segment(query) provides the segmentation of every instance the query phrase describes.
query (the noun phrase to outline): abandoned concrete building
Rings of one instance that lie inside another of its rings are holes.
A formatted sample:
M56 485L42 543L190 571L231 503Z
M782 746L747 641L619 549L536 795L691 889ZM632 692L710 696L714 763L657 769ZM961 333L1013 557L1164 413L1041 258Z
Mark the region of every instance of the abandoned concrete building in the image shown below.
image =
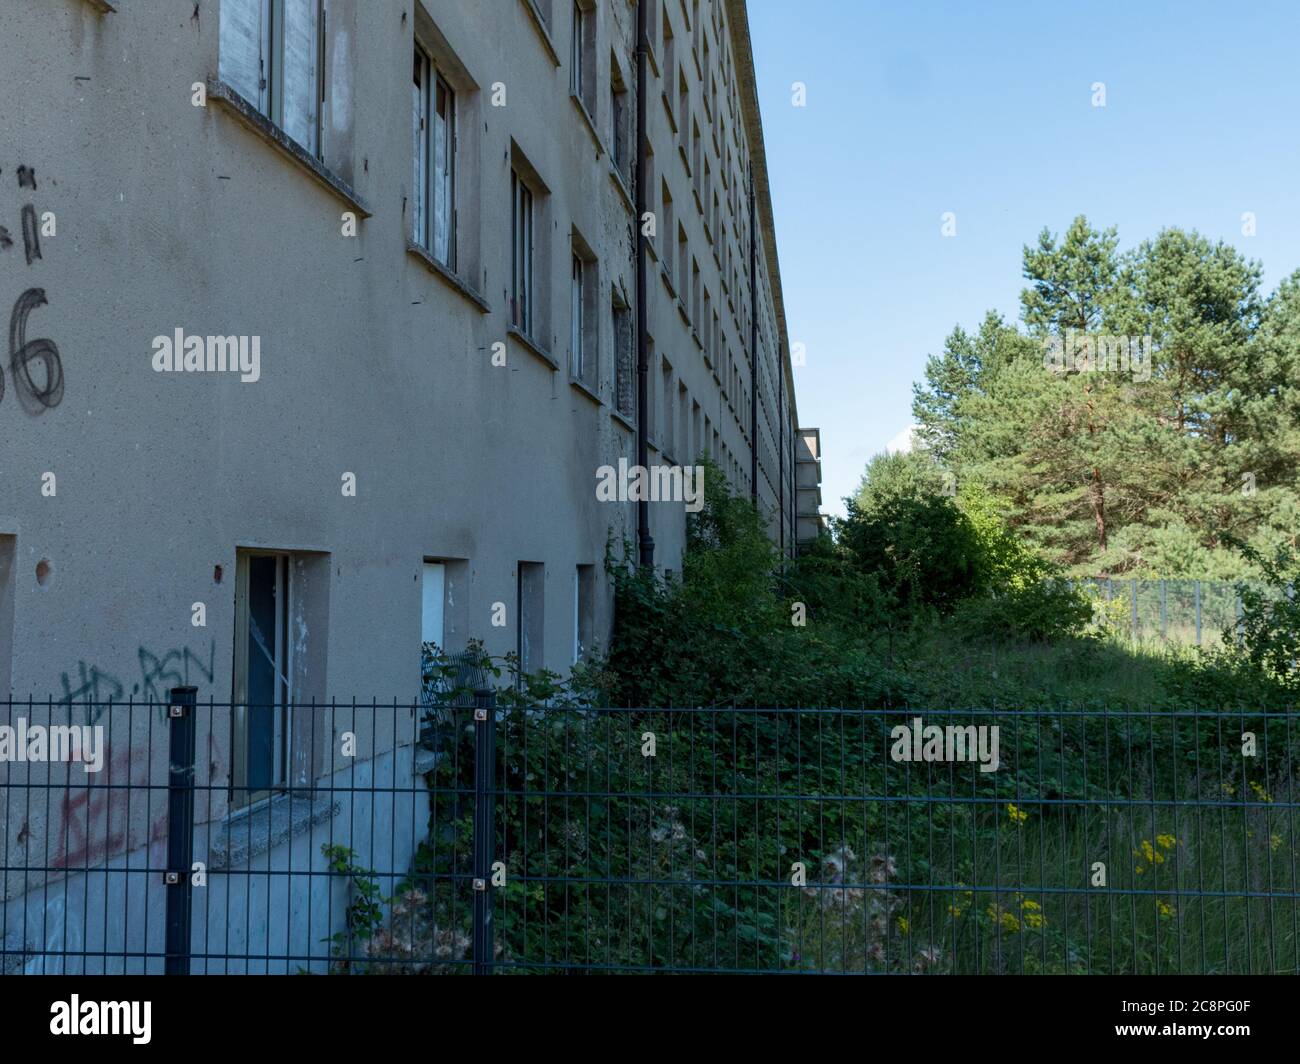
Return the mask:
M594 489L602 467L690 465L703 453L769 516L772 539L788 554L817 529L813 451L800 434L745 3L737 0L597 0L200 0L182 5L109 0L4 5L8 57L0 70L0 272L11 313L0 421L0 697L165 704L170 686L194 684L203 700L300 704L316 699L411 700L419 694L421 643L457 651L471 639L560 673L607 640L612 601L603 563L608 546L676 571L685 542L686 501L601 500ZM239 717L208 753L210 776L259 796L330 773L330 755L295 745L294 728ZM149 812L108 829L67 868L120 859L156 841ZM135 772L147 713L113 733L108 758ZM57 831L11 815L6 804L7 854ZM59 864L28 849L26 863Z

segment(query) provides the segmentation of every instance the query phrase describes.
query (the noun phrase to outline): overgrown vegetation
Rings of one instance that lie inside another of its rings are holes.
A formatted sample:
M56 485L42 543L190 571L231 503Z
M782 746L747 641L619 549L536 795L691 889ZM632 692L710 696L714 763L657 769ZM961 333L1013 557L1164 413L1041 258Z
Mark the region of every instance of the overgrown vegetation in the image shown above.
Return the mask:
M1285 593L1299 575L1292 559L1256 560L1272 591L1244 599L1243 634L1213 651L1136 649L1115 636L1106 612L1062 583L1055 567L1014 539L986 494L934 495L926 466L899 458L874 464L863 500L836 532L795 563L781 562L748 500L734 498L708 475L705 508L692 524L682 577L669 580L611 560L618 620L608 654L568 678L518 675L517 661L473 652L484 675L497 681L496 857L503 863L493 894L497 962L506 971L687 969L1008 972L1279 971L1295 959L1289 902L1273 903L1300 854L1294 821L1295 744L1288 709L1295 703L1294 616ZM438 752L427 839L383 926L368 930L363 971L463 971L470 941L474 734L464 692L447 688L465 667L430 663L436 696L428 741ZM898 764L889 757L891 727L915 714L936 723L978 724L968 709L999 710L1002 768L986 775L970 764ZM1244 759L1236 747L1245 730L1256 736L1259 755ZM933 561L936 542L961 556ZM1104 890L1091 880L1100 861L1107 877ZM913 491L939 501L910 507ZM349 858L339 873L358 879Z
M516 660L493 661L472 647L483 675L511 681L497 691L495 958L507 971L694 969L934 972L1276 972L1296 969L1297 766L1292 717L1300 687L1300 562L1297 558L1300 274L1261 299L1258 265L1196 235L1170 229L1128 254L1079 218L1060 243L1047 232L1026 252L1023 330L991 314L975 335L956 330L916 391L921 450L872 460L843 520L795 561L778 556L761 515L706 461L705 508L690 518L680 577L645 570L610 552L616 618L610 647L570 676L519 676ZM446 688L464 670L430 662L429 742L436 750L428 837L381 927L349 854L332 858L352 897L367 970L449 971L468 951L474 740L463 696ZM1129 641L1117 605L1090 595L1069 577L1116 574L1240 579L1241 616L1213 649ZM1000 769L892 759L892 727L915 717L960 728L991 720L1002 731ZM1147 364L1121 367L1097 363L1114 336L1152 338ZM1048 373L1043 353L1083 338L1085 361Z

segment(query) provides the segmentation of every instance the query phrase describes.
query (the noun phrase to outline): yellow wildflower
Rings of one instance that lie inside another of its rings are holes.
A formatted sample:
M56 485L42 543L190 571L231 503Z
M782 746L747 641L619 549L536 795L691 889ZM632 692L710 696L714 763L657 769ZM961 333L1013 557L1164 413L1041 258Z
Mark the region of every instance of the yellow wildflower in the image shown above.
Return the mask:
M1008 803L1006 808L1010 819L1017 825L1023 824L1028 818L1029 814L1018 809L1014 804Z
M1143 840L1140 844L1140 850L1134 850L1134 855L1144 859L1151 865L1156 865L1164 863L1164 855L1155 850L1152 844L1149 840Z
M897 919L897 925L899 930L903 935L907 935L909 933L910 927L909 921L905 917L899 916Z
M1162 918L1171 918L1175 913L1174 907L1168 903L1161 900L1157 900L1157 907L1158 915Z
M1177 844L1177 838L1172 834L1161 834L1156 837L1156 842L1161 848L1166 850L1171 849Z
M1249 785L1251 789L1258 798L1265 802L1272 803L1273 799L1262 785L1255 781L1250 781Z

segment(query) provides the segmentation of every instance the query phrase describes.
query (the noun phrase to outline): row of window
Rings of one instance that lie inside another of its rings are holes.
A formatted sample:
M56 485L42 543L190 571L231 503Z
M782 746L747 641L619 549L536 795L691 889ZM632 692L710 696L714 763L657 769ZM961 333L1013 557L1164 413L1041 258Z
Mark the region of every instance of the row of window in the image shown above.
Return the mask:
M286 787L311 782L291 778L294 707L308 701L299 687L310 682L309 664L295 659L312 649L291 634L299 629L294 618L324 604L310 601L317 593L308 568L314 562L328 565L328 556L265 550L239 551L237 563L235 636L232 703L235 707L231 788L237 805L253 802ZM468 633L479 635L487 623L512 622L515 646L523 673L535 673L545 666L546 567L543 563L520 561L517 566L516 598L500 618L484 613L484 623ZM463 581L467 562L425 559L421 574L421 648L411 647L414 661L427 649L435 657L447 652L450 641L464 644L449 631L447 610L456 599L449 591L449 577ZM571 644L565 649L572 664L583 660L593 648L596 636L596 566L578 564L571 572ZM319 658L314 668L324 672Z
M319 102L324 51L324 14L320 0L224 0L221 9L221 70L223 78L306 149L321 157ZM432 259L456 276L474 276L458 259L458 80L420 39L418 18L412 82L412 240ZM600 307L606 307L613 346L611 367L615 410L631 424L636 414L635 334L628 294L615 284L602 299L597 258L575 228L572 235L569 349L569 373L595 394L600 390ZM687 231L674 217L672 195L664 181L659 254L667 282L731 405L741 435L748 435L748 386L723 325L722 302L703 283L699 262L690 253ZM508 294L510 325L536 348L547 349L549 279L535 268L547 250L546 186L515 146L511 177L511 258ZM584 107L594 111L597 13L592 0L572 0L571 91ZM703 198L712 205L712 222L706 212L705 229L715 250L733 328L741 331L749 314L743 299L739 315L730 294L740 289L741 255L733 256L728 221L719 217L719 197L712 187L708 158L703 161ZM609 84L612 164L628 184L632 181L627 87L613 51ZM683 11L707 60L711 48L695 0L693 18ZM732 171L730 146L724 175L733 212L738 210L739 177L726 177ZM666 79L669 73L673 19L663 10ZM701 150L695 123L696 199L701 200ZM688 110L684 62L680 73L671 62ZM721 42L721 11L715 6L715 32ZM715 133L724 120L713 105ZM651 1L651 24L659 22L657 6ZM705 64L716 98L716 74ZM666 242L676 236L676 251L668 255ZM538 13L549 19L550 5Z

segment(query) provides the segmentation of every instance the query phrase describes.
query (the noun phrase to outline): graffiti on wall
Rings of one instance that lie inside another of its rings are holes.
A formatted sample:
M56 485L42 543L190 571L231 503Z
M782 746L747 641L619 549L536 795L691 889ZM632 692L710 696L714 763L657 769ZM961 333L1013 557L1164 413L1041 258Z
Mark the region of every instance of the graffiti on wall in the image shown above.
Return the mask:
M172 686L213 684L215 672L215 639L210 644L206 661L188 646L159 651L142 646L137 649L138 680L129 689L120 677L84 660L78 661L75 673L64 672L60 674L61 696L57 703L62 706L85 705L87 710L86 724L95 725L107 708L108 703L125 703L128 699L158 705L159 721L165 720L165 708Z
M8 363L15 393L21 406L31 415L38 415L61 404L64 392L64 377L60 352L55 342L47 337L27 338L28 316L36 309L49 304L44 288L30 287L21 293L14 304L9 318ZM53 233L54 215L49 211L38 224L35 204L29 201L21 206L21 233L27 267L42 259L40 240L43 225L49 227L46 232ZM17 169L17 188L37 192L35 169L21 164ZM7 228L0 224L0 254L10 250L15 244ZM5 385L3 366L0 366L0 401L4 399Z
M107 757L104 784L92 779L85 788L69 788L61 801L61 819L57 825L51 866L60 869L90 867L111 856L131 851L146 843L153 844L165 841L167 832L167 806L150 790L151 766L147 747L136 751L127 747Z

